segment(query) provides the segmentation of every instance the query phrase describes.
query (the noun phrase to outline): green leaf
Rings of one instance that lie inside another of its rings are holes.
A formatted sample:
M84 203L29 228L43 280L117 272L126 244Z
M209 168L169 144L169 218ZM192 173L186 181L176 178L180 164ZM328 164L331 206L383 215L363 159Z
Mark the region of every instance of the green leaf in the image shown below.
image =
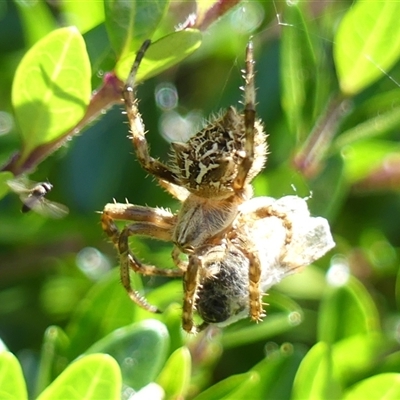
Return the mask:
M8 400L22 400L28 398L27 391L21 367L16 357L11 353L3 350L0 354L0 398Z
M251 394L254 399L283 399L290 398L291 390L295 376L301 361L305 354L305 350L300 346L295 347L288 343L284 343L280 348L267 351L266 357L252 368L251 371L257 372L259 376L259 382L252 390ZM271 347L275 345L273 343Z
M142 61L138 72L136 81L139 82L150 78L178 63L187 57L200 47L202 38L201 32L193 29L188 29L173 33L151 44ZM122 80L126 80L133 63L136 53L131 53L123 57L117 64L115 70L118 77ZM137 52L139 46L134 49Z
M400 397L400 374L396 373L389 373L385 374L379 374L364 380L353 386L350 390L345 393L344 400L356 400L360 399L367 400L398 400Z
M341 22L334 41L334 57L341 89L343 93L350 96L359 93L383 75L382 71L387 71L396 63L400 56L400 25L397 20L400 13L400 3L396 1L359 0L348 11Z
M84 41L77 29L72 27L55 30L34 45L25 55L18 67L15 76L12 89L12 103L15 110L16 118L23 138L24 146L22 159L38 146L53 141L73 127L83 116L90 101L91 90L90 83L91 71Z
M100 340L87 350L86 354L96 353L100 352L109 354L115 358L120 366L124 383L137 391L141 388L154 381L166 359L170 341L168 332L165 326L161 322L154 320L147 320L118 329Z
M105 17L104 14L104 7L103 2L96 0L86 0L84 1L69 1L61 2L59 5L62 11L64 19L66 20L67 25L72 25L77 27L82 34L88 31L103 22Z
M363 334L350 337L334 344L332 348L332 355L335 374L343 385L343 387L356 382L373 368L381 361L382 357L390 351L396 345L382 334L372 333L374 334Z
M156 380L156 382L164 389L167 399L182 399L186 398L189 387L191 375L191 357L189 351L185 346L176 350L169 358L160 374Z
M275 312L268 315L268 308L266 309L267 313L267 317L260 323L256 324L247 320L240 321L224 329L221 341L225 348L237 347L246 344L252 343L270 338L292 329L302 321L303 313L299 305L288 297L275 292L267 297L268 302L281 309L285 310L285 312Z
M304 121L306 117L311 118L310 111L312 110L313 96L312 88L315 87L317 74L316 58L309 34L308 29L308 24L305 23L300 5L294 3L285 8L284 20L287 25L282 31L281 57L282 95L282 106L285 112L290 131L294 135L301 141L310 130L309 122Z
M121 374L117 363L113 358L106 354L93 354L82 357L70 365L36 400L51 400L58 399L79 400L84 399L86 400L111 399L119 400L121 391Z
M15 3L17 4L24 30L24 37L29 48L52 31L57 27L56 21L48 5L46 2L40 1L32 1L16 0Z
M345 285L336 287L328 287L326 294L322 301L319 314L318 329L318 336L319 340L329 343L333 343L351 336L375 332L379 329L379 315L375 305L369 294L363 285L353 277L351 275Z
M14 176L11 172L5 171L4 172L0 172L0 199L1 199L10 191L10 187L7 185L7 181L13 178Z
M293 387L292 396L292 400L321 399L328 399L340 398L340 386L336 375L333 370L331 350L328 344L323 342L319 342L312 347L302 361L296 375Z
M169 1L163 0L139 1L111 0L105 0L104 5L105 9L106 25L111 44L119 58L137 50L146 39L151 39L153 34L164 15L169 5Z
M394 130L399 129L400 125L400 108L397 107L377 114L369 119L360 123L355 126L344 131L333 143L331 150L332 153L341 151L346 145L350 145L357 141L373 138L387 134Z
M193 399L196 400L223 400L233 399L231 400L244 399L249 398L249 395L259 380L259 375L255 372L250 372L238 375L233 375L223 380L212 386Z
M382 165L382 162L392 159L400 159L400 144L394 141L373 139L352 144L344 153L344 157L343 157L345 165L344 172L347 180L351 185L367 177L372 172Z
M84 351L96 341L118 328L132 323L139 307L132 302L120 282L119 269L115 268L92 288L79 305L75 313L72 317L66 331L71 341L69 358L73 359ZM137 290L141 290L141 283L138 274L131 274L131 278L132 286ZM148 312L146 317L152 316Z
M66 350L69 344L69 339L61 328L57 326L51 326L46 329L42 346L39 368L35 390L37 395L38 394L43 391L66 366L67 360L65 356Z

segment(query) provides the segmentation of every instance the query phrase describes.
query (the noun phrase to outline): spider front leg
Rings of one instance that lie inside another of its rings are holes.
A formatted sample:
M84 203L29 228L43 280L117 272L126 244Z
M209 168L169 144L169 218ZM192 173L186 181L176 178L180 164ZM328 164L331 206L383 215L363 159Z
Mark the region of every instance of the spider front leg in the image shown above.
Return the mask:
M255 107L254 67L253 48L253 44L250 40L246 48L246 66L245 73L243 77L245 81L244 94L244 115L245 137L245 152L244 157L238 169L238 173L233 184L233 190L240 191L245 185L246 179L254 161L254 146L255 124L255 118L256 114Z
M120 273L122 283L130 298L141 307L151 312L159 312L157 308L151 305L136 291L132 289L129 274L130 268L143 275L155 275L171 277L182 277L183 271L179 269L163 269L144 264L132 254L129 248L129 236L134 235L138 235L145 236L165 241L171 241L171 234L175 221L174 215L164 210L132 205L130 204L112 203L106 205L101 220L103 229L111 239L119 252L120 260ZM120 232L114 221L115 220L129 220L134 222L126 227Z
M164 164L150 156L149 149L145 136L145 128L137 106L138 102L135 96L136 75L140 64L146 52L150 45L150 40L146 40L142 45L138 52L123 90L123 97L132 136L132 140L138 160L146 171L158 178L177 185L179 182L176 174Z

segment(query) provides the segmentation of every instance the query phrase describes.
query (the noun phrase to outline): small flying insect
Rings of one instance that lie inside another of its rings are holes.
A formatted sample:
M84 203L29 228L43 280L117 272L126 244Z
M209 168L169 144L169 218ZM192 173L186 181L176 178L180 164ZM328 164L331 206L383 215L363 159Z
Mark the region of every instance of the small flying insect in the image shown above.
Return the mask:
M23 204L21 212L26 213L33 210L43 216L57 219L65 217L69 211L65 205L48 200L44 197L49 193L54 186L48 182L34 182L24 178L17 178L6 182L12 191L18 194Z

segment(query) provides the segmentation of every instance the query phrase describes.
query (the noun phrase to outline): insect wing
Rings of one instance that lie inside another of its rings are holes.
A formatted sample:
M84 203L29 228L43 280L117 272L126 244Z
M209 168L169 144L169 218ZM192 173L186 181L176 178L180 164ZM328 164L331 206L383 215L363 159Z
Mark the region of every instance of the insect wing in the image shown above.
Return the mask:
M14 180L9 180L7 181L7 185L9 186L12 191L20 195L22 194L26 194L26 198L29 193L30 189L30 185L26 180L20 179L12 179Z
M30 204L25 203L25 205L41 215L46 217L50 217L55 219L59 219L64 217L68 214L69 210L65 205L47 200L44 198L40 198L42 199L37 199Z

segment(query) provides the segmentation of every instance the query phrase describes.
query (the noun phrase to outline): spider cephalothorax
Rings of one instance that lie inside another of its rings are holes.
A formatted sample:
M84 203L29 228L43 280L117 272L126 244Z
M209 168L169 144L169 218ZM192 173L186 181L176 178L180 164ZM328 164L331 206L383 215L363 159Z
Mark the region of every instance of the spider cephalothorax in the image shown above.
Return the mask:
M183 203L177 214L161 209L116 203L106 204L102 214L102 226L118 250L120 257L122 283L133 301L149 311L158 312L157 308L151 305L131 287L129 275L130 268L144 275L158 275L183 278L184 291L182 325L187 332L197 332L192 316L197 305L207 323L225 319L237 314L238 309L245 309L253 321L260 321L263 315L261 281L263 270L263 253L252 247L255 242L253 225L255 221L271 217L278 219L284 229L282 247L279 251L284 254L284 248L292 242L292 222L285 213L266 202L253 202L251 181L262 169L266 159L266 143L262 123L255 118L255 101L253 46L249 41L246 50L246 60L243 111L237 111L233 106L210 122L199 132L185 143L173 143L170 164L164 164L150 155L145 135L145 128L137 107L137 101L134 94L135 79L137 70L150 42L146 41L139 51L123 91L123 96L137 158L145 170L156 177L161 186ZM143 264L130 249L128 241L130 235L140 235L174 243L172 258L177 268L165 269ZM235 299L232 303L234 309L224 310L225 303L213 294L215 301L201 306L203 290L218 291L218 285L225 285L227 292L222 296L240 298L240 305ZM237 294L229 279L231 274L236 274L246 281L247 303L244 299L242 288ZM132 221L121 232L113 220ZM210 312L210 304L222 304L220 311ZM219 273L220 279L218 284L212 283ZM188 261L180 259L181 252L186 255ZM233 271L234 266L241 271Z

